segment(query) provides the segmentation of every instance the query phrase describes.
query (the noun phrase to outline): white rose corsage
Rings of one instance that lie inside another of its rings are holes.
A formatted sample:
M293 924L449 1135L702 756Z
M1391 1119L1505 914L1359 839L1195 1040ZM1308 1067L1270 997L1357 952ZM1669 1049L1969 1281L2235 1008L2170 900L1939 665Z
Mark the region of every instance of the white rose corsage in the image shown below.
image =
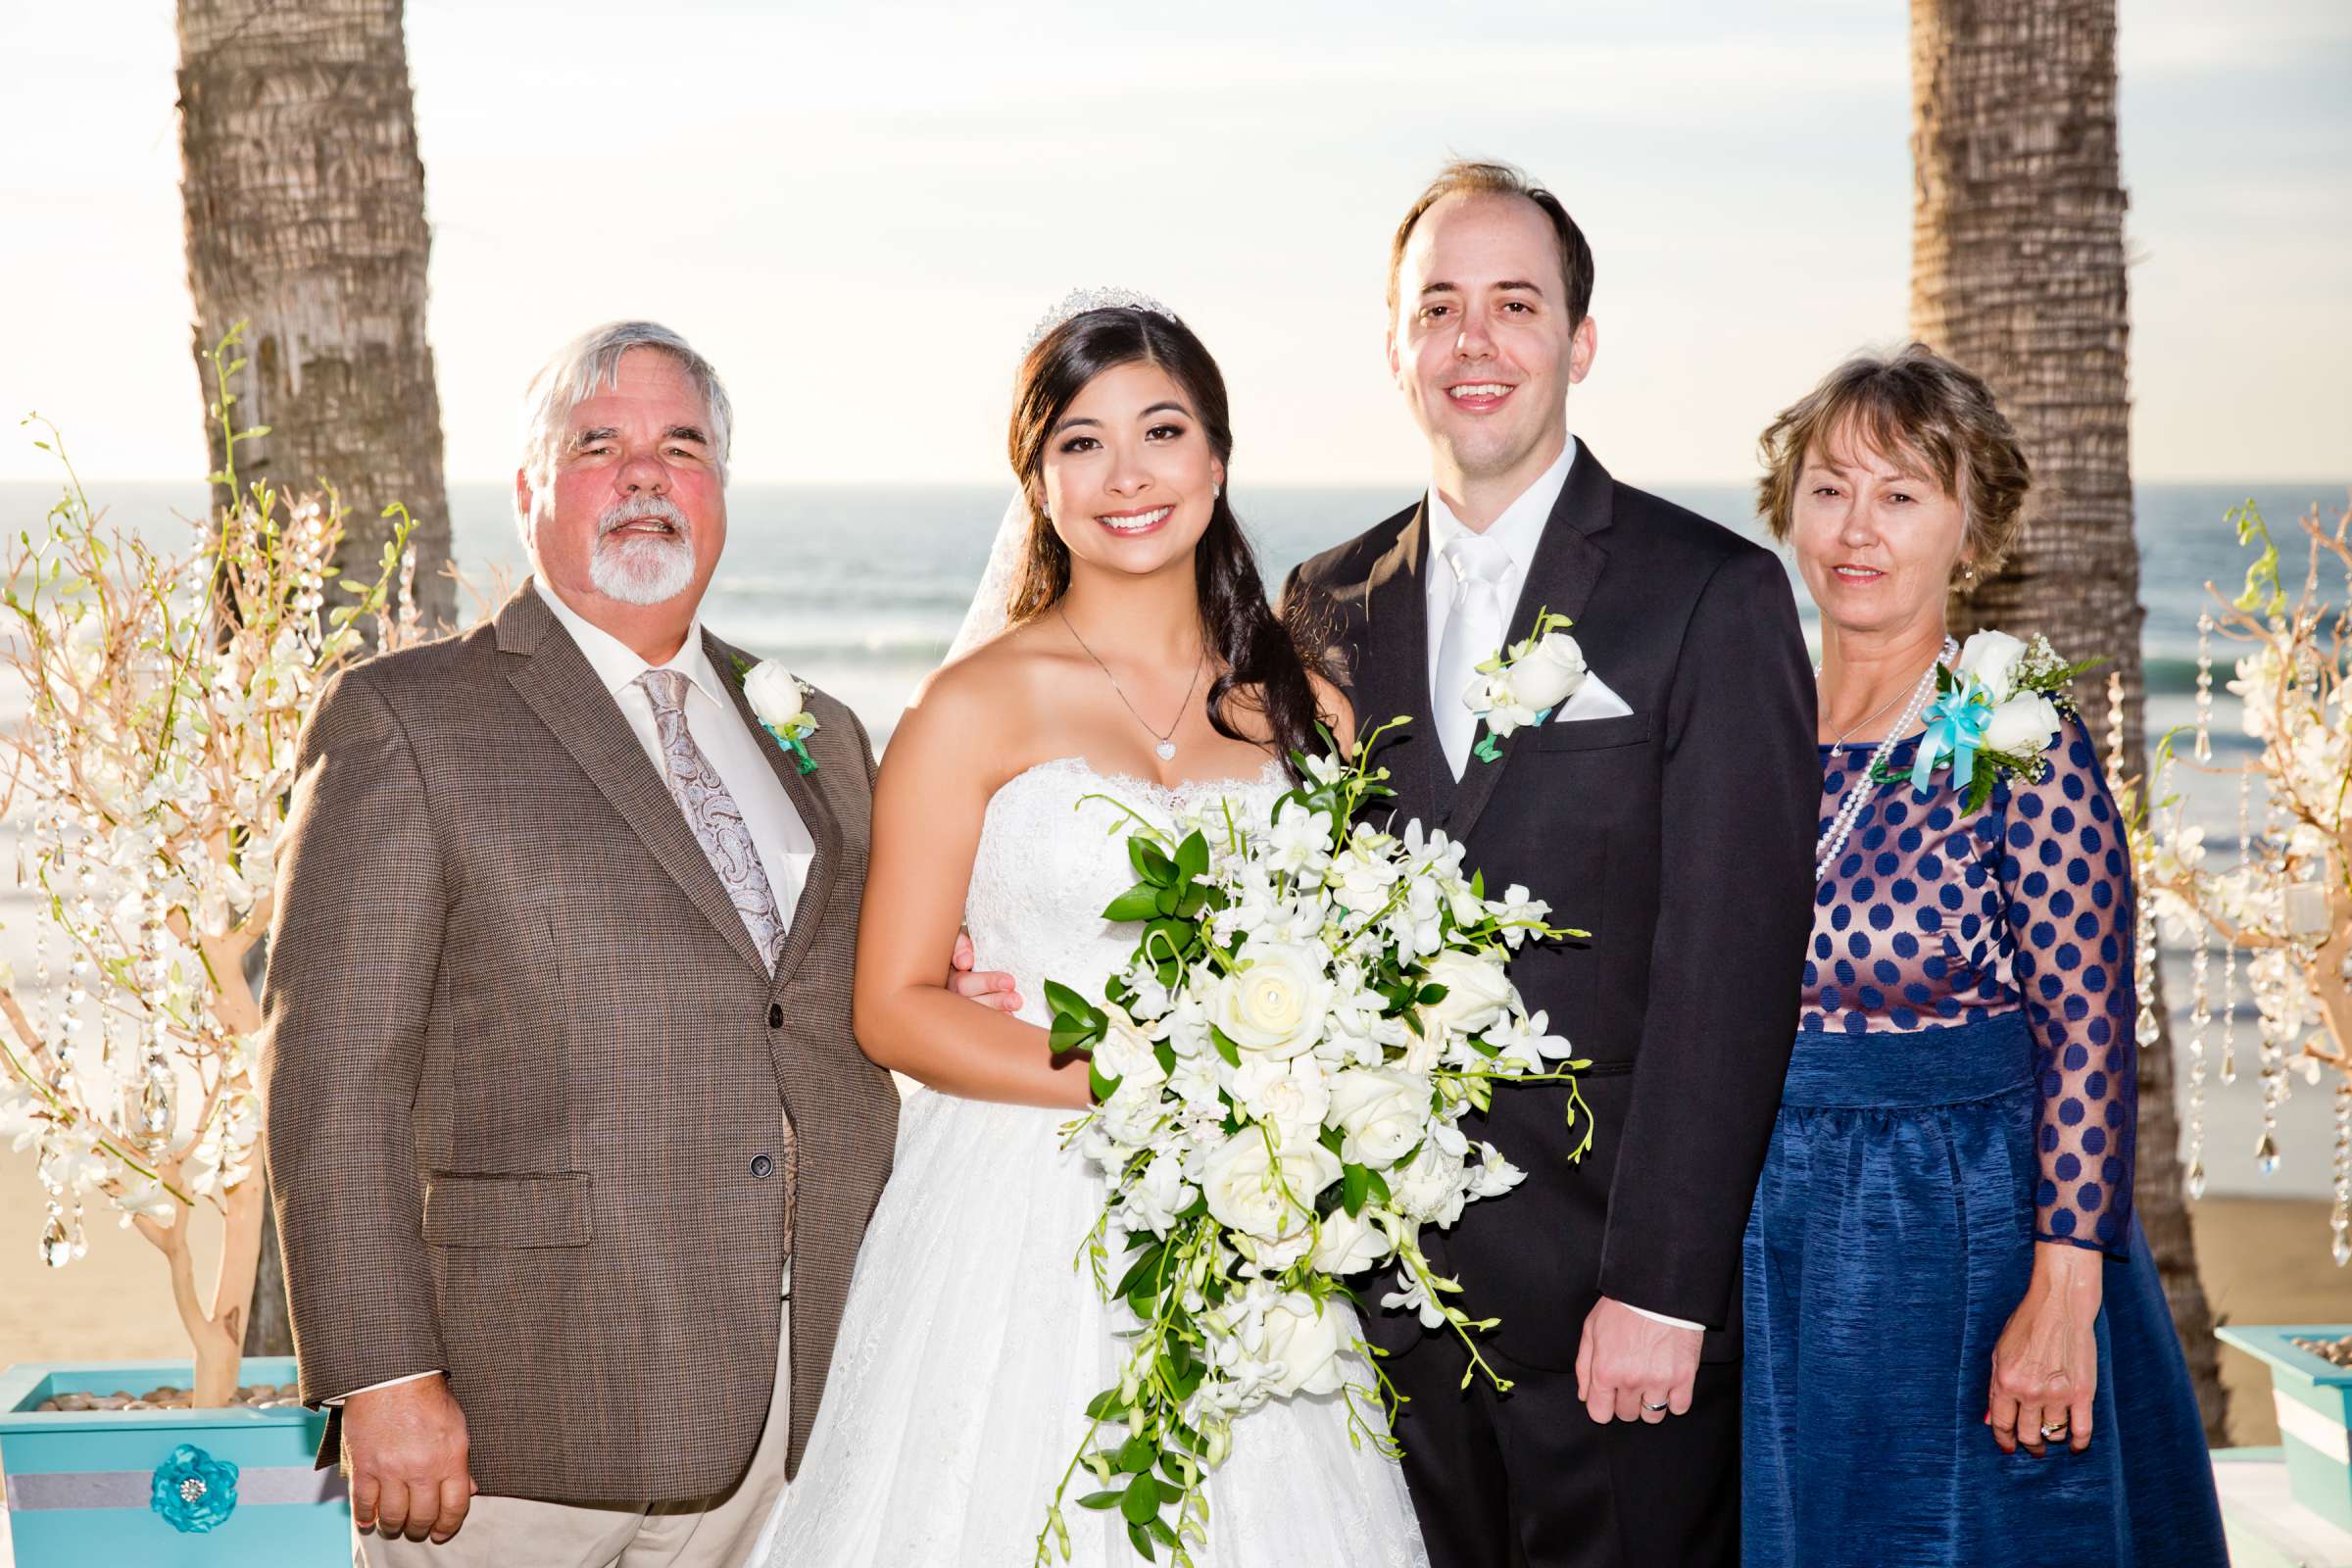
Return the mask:
M818 721L807 710L806 700L812 690L774 660L762 660L754 664L740 659L736 661L738 678L755 716L779 745L794 757L798 771L804 775L813 773L818 765L806 745L807 738L818 731Z
M1498 759L1497 743L1521 728L1541 723L1584 683L1588 670L1579 645L1567 632L1573 620L1545 609L1539 612L1532 634L1476 666L1478 676L1464 693L1463 701L1486 724L1488 733L1473 749L1473 755L1490 763Z
M2064 714L2076 711L2068 687L2072 678L2104 661L2068 663L2039 633L2029 643L1992 629L1971 635L1953 664L1936 669L1937 698L1924 710L1927 726L1910 768L1884 760L1873 774L1884 783L1908 779L1922 796L1934 789L1933 774L1948 766L1954 787L1966 791L1966 809L1981 809L2001 778L2014 776L2037 783L2049 767L2044 753L2060 733Z

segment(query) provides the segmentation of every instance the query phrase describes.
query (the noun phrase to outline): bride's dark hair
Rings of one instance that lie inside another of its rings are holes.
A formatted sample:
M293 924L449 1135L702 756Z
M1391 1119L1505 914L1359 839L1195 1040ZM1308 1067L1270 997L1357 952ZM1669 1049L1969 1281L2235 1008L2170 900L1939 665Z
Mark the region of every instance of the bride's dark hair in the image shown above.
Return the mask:
M1008 435L1008 454L1030 511L1028 544L1007 604L1009 623L1020 624L1051 610L1070 586L1070 554L1041 507L1044 451L1054 427L1087 385L1103 372L1124 365L1146 362L1160 368L1186 393L1220 465L1228 465L1232 444L1228 398L1219 368L1196 334L1178 320L1140 308L1116 307L1087 311L1050 331L1029 353L1019 370ZM1301 621L1296 606L1288 622L1269 607L1254 556L1226 494L1219 494L1194 555L1198 603L1204 633L1221 669L1206 697L1212 728L1229 739L1249 741L1228 719L1228 706L1237 702L1261 713L1287 763L1290 752L1319 755L1318 708L1308 671L1322 672L1323 639Z

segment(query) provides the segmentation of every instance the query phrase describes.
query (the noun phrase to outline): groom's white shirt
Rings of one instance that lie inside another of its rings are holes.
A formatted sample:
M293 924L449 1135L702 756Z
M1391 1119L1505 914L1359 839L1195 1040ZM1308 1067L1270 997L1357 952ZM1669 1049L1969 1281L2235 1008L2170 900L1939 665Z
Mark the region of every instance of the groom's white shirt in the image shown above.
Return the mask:
M1486 539L1501 546L1510 562L1497 586L1497 597L1505 609L1506 624L1516 619L1518 603L1536 549L1566 483L1580 448L1571 433L1559 458L1484 529ZM1433 566L1427 573L1428 665L1425 677L1432 690L1433 709L1446 698L1435 690L1441 646L1457 585L1453 571ZM1428 561L1443 562L1446 546L1473 530L1452 512L1434 481L1429 488L1426 512L1429 523ZM1622 1303L1642 1316L1677 1327L1703 1331L1703 1325L1652 1311L1631 1302Z
M813 839L759 747L764 742L742 722L704 646L698 614L677 654L659 667L650 664L632 650L574 612L556 593L534 578L533 588L563 625L615 702L658 773L663 773L664 762L650 698L638 678L654 667L674 669L688 676L689 689L684 708L689 731L740 808L785 925L790 926L814 855ZM438 1374L438 1369L391 1379L351 1392L364 1393ZM323 1402L339 1405L349 1395Z

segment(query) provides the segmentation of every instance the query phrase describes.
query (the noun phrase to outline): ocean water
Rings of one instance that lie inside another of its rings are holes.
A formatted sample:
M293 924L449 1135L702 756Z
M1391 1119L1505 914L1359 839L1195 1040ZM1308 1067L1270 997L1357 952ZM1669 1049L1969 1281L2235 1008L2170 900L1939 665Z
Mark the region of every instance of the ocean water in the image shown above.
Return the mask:
M913 686L942 658L971 597L1007 492L999 487L867 488L743 485L730 494L731 540L704 612L716 631L764 657L774 657L856 709L878 739L887 736ZM2230 507L2252 498L2282 540L2307 507L2343 505L2342 487L2256 480L2238 484L2146 484L2136 493L2152 733L2190 717L2197 612L2209 579L2235 593L2247 557L2221 519ZM1235 497L1271 586L1299 560L1369 526L1412 499L1405 489L1246 488ZM455 552L461 571L483 588L516 581L527 570L506 485L460 484L451 488ZM114 520L156 537L205 504L200 488L156 484L97 485L92 494ZM1664 484L1659 492L1698 513L1760 536L1746 486ZM36 525L56 495L47 485L0 484L0 520L13 532Z

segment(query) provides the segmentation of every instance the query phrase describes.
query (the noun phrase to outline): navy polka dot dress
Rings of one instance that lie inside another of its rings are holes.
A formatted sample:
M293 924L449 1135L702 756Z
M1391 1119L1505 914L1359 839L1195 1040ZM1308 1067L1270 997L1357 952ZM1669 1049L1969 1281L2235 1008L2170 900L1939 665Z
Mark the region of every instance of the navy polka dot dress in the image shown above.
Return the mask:
M2120 1251L2130 1219L2136 1101L2132 890L2128 841L2091 742L2079 724L2048 752L2041 780L1999 784L1983 811L1964 815L1964 800L1944 782L1923 802L1910 787L1870 784L1871 748L1824 749L1823 833L1851 789L1875 789L1840 858L1820 885L1799 1027L1804 1032L1899 1033L2021 1014L2034 1039L2040 1174L2035 1197L2035 1238ZM1916 747L1906 742L1891 760L1908 769Z
M1869 779L1873 747L1823 750L1822 833L1853 790L1871 791L1843 852L1818 888L1795 1050L1745 1240L1742 1551L1746 1564L1861 1565L2025 1561L2079 1564L2218 1564L2227 1560L2200 1420L2167 1306L2132 1208L2136 1066L2132 895L2128 840L2089 735L2071 717L2034 781L2007 780L1973 813L1941 766L1923 794L1909 780L1916 741L1890 752L1900 782ZM2037 1242L2096 1250L2105 1259L2092 1447L2084 1454L2002 1455L1984 1424L1993 1346L2028 1291Z

